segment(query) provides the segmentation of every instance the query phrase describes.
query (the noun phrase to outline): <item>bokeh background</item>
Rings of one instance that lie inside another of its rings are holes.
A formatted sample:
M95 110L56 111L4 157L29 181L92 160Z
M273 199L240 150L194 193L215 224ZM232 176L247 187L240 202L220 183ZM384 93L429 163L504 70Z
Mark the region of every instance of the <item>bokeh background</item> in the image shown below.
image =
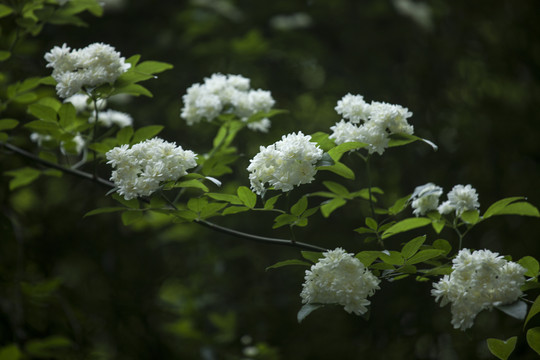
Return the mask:
M158 123L167 127L160 136L199 153L209 152L216 128L205 122L189 128L179 116L185 89L214 73L240 74L251 79L251 87L270 90L279 108L291 111L275 117L269 133L242 132L237 146L242 155L233 173L223 177L231 192L238 185L250 185L245 169L261 145L271 144L287 133L326 131L340 119L333 107L347 93L364 95L365 99L399 104L412 110L415 133L440 145L437 153L422 142L391 150L373 159L374 183L386 191L381 199L386 206L425 183L434 182L448 191L456 184L470 184L478 190L482 211L498 199L510 196L527 196L530 203L540 205L540 157L538 108L540 103L540 3L536 1L348 0L278 0L267 2L240 0L147 1L141 0L106 1L103 17L83 16L89 28L46 26L41 34L19 49L18 73L43 77L50 74L42 55L54 46L65 43L76 49L97 41L111 44L126 57L141 53L142 59L170 62L175 68L146 83L154 98L130 98L109 107L132 114L136 127ZM296 320L304 268L293 267L264 271L277 261L301 257L298 250L240 240L190 224L175 224L154 216L126 228L116 213L82 218L88 210L115 204L100 186L66 175L61 178L44 178L29 186L10 193L7 175L0 178L1 225L0 242L0 346L61 334L73 344L48 356L55 358L88 359L492 359L484 340L519 335L517 349L510 359L533 359L519 322L497 311L480 313L472 330L464 332L451 329L449 307L439 308L430 295L431 284L410 279L384 284L372 298L371 316L366 320L330 306L315 312L299 325ZM486 248L517 258L540 255L537 219L508 216L481 223L467 237L465 247ZM355 206L338 209L330 220L318 215L296 234L298 240L330 248L341 246L354 253L375 246L351 230L363 225L365 213ZM214 221L253 234L288 238L286 230L272 230L271 215L243 213ZM350 188L367 187L362 163L347 159L357 172L357 180L344 182ZM0 170L4 171L31 164L27 159L3 155ZM399 248L413 233L390 239L388 247ZM29 149L32 145L21 129L18 144ZM457 245L454 235L444 232L440 236ZM317 179L341 180L329 173ZM110 170L103 164L101 175L107 179ZM438 237L428 230L430 242ZM322 189L319 181L310 189Z

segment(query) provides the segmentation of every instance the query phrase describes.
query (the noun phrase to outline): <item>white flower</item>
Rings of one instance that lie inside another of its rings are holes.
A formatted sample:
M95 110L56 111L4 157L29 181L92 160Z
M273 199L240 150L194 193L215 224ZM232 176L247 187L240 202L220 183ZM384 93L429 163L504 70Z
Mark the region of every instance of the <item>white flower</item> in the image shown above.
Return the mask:
M118 125L116 126L122 127L131 126L133 122L132 118L129 114L109 109L110 110L98 112L98 123L104 126L109 127L113 125ZM96 119L95 111L89 119L89 123L94 123Z
M139 196L149 196L159 188L163 182L170 181L174 181L187 174L187 170L196 166L196 154L189 150L183 150L181 146L178 146L174 143L167 142L159 138L154 138L134 145L130 149L128 145L123 145L112 149L106 153L106 157L113 168L117 168L112 173L111 179L115 184L117 188L117 192L127 200L135 198Z
M82 151L84 148L86 143L80 134L76 134L70 141L71 144L67 144L67 143L63 141L60 144L60 148L61 152L65 155L69 153L73 153L79 155ZM66 145L70 145L73 146L69 149L70 150L66 149Z
M38 144L38 146L42 146L43 143L46 142L53 140L52 136L44 134L34 132L30 134L30 138L32 142L34 142Z
M347 94L339 101L335 109L345 119L349 120L349 122L342 120L330 128L334 131L330 136L338 145L347 142L362 142L367 144L367 149L370 154L375 153L382 155L387 147L390 140L390 135L402 133L412 135L414 130L412 125L408 124L407 119L413 114L406 109L400 106L379 102L366 103L361 95L355 95Z
M267 183L276 190L281 190L284 192L292 190L294 186L309 183L313 180L316 173L315 163L322 158L323 150L318 147L315 143L310 142L311 137L300 132L297 134L294 133L283 136L281 140L269 146L265 147L261 146L260 151L254 158L250 160L250 164L247 170L251 172L249 176L251 184L251 188L259 195L265 192L265 183Z
M337 113L341 115L346 119L353 123L360 123L361 120L367 121L370 115L369 104L364 101L363 96L359 95L353 95L349 93L339 100L335 109Z
M71 103L75 108L77 112L90 111L95 111L95 106L94 102L88 95L84 94L75 94L65 99L63 103ZM102 110L106 107L107 101L103 99L98 99L97 106L98 110Z
M96 87L108 83L114 83L119 76L130 68L131 64L125 62L125 60L112 46L101 43L93 43L84 48L76 50L72 50L65 44L61 47L55 47L44 56L48 63L47 67L53 67L52 77L58 82L56 88L58 96L63 98L67 98L77 93L84 87Z
M432 183L428 183L421 186L416 187L409 201L412 201L411 205L414 210L413 212L416 216L423 215L432 210L437 210L439 203L439 199L442 194L443 190L442 188Z
M442 214L447 214L451 212L455 211L457 216L459 216L466 211L478 209L480 205L478 201L478 195L475 189L470 185L462 186L464 185L457 185L447 194L448 200L439 206L438 211Z
M180 116L185 119L188 125L192 125L203 120L211 121L223 113L232 113L245 122L253 115L262 112L269 112L275 103L269 91L259 90L250 90L250 80L239 75L231 75L213 74L210 78L206 78L203 84L196 83L191 86L183 97L184 106ZM270 120L265 118L258 121L249 123L247 127L253 130L266 132L270 126Z
M479 312L486 309L490 310L495 306L512 303L522 295L520 288L525 282L524 274L527 270L517 263L508 261L498 254L487 250L480 250L472 252L468 249L462 249L453 261L452 273L443 277L438 283L433 284L432 294L442 306L451 303L452 321L454 328L464 330L473 326L474 320Z
M345 311L361 315L367 312L367 307L370 303L367 297L372 296L379 287L380 280L376 277L356 258L351 254L346 253L341 247L334 250L323 253L324 257L319 260L310 270L306 270L305 280L301 294L303 304L338 304L344 306Z

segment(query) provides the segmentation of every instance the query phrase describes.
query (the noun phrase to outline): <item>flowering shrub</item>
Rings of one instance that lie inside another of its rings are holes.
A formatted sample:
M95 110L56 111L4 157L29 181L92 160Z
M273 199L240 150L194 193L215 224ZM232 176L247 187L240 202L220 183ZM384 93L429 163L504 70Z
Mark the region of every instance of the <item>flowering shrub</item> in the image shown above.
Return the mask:
M216 133L209 152L199 154L157 137L164 126L152 125L137 129L131 115L106 108L111 98L120 94L152 96L151 92L139 83L173 67L167 63L140 60L138 54L126 59L110 45L96 42L76 51L65 45L55 47L44 55L53 77L28 79L5 93L7 97L32 94L24 110L33 119L23 124L32 133L18 132L18 119L0 119L0 146L47 169L25 167L5 172L11 177L10 191L28 185L43 175L70 174L108 187L118 205L90 210L86 216L121 212L124 225L134 224L147 214L165 215L168 222L191 223L241 238L302 249L300 258L283 260L268 268L300 266L306 267L298 319L302 321L315 310L324 306L339 305L348 313L364 316L386 282L407 279L433 282L431 293L442 306L451 304L452 326L463 331L473 327L478 312L497 308L526 324L540 311L540 297L533 301L527 299L527 291L538 289L539 263L529 255L514 263L489 250L472 250L463 246L466 236L473 227L495 216L508 215L540 217L539 211L523 197L503 198L481 211L477 191L470 185L455 185L441 204L443 188L432 183L416 187L412 194L399 197L389 206L384 206L385 191L371 184L372 163L376 152L381 157L390 148L423 142L437 150L436 144L414 135L414 128L407 120L413 115L407 108L382 102L365 103L363 95L347 94L337 101L335 111L342 119L330 128L331 134L321 131L306 135L300 130L288 134L269 146L261 146L241 174L244 183L250 182L251 188L233 183L230 187L224 184L236 163L243 155L235 145L236 136L245 128L266 133L270 127L270 118L286 111L274 109L275 101L269 91L251 88L251 80L241 75L214 74L186 90L180 115L188 126L215 126ZM317 213L326 219L335 216L335 211L355 201L361 202L368 213L354 213L362 225L353 230L368 241L375 240L379 250L364 247L358 253L350 253L338 245L334 250L296 240L294 228L308 226ZM291 240L263 237L218 225L208 219L238 214L247 218L256 210L275 215L273 228L289 227ZM29 137L42 152L37 156L20 148L13 139L18 136ZM515 341L489 348L496 357L505 358L514 350ZM540 348L539 327L527 331L527 342L535 352ZM341 180L354 180L358 176L365 176L364 186L349 190L351 185ZM455 234L457 246L439 236L445 229ZM387 240L397 234L406 239L399 248ZM99 163L108 164L106 179L99 176ZM409 231L421 228L431 235L411 236ZM48 3L56 9L71 2ZM322 172L332 180L317 181ZM95 9L89 1L80 10ZM348 160L353 157L364 163L365 167ZM305 184L317 190L308 193ZM246 353L255 354L254 346Z

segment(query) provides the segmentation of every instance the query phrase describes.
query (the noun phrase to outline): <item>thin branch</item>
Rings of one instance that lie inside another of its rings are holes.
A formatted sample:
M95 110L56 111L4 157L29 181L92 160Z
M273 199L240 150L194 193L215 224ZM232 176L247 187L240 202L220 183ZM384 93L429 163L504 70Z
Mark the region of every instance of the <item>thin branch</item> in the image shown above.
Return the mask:
M192 222L211 229L215 231L231 235L236 237L254 241L293 247L314 251L327 251L327 249L318 246L300 242L285 239L281 239L266 237L250 234L224 227L202 219L197 219ZM45 166L59 170L68 174L80 177L100 184L101 185L111 188L115 187L114 183L88 173L75 169L67 168L60 165L41 158L33 154L8 143L0 142L0 145L11 151L34 161ZM170 203L175 209L174 204Z
M313 245L296 241L294 242L290 240L265 237L249 234L237 231L229 228L223 227L205 220L195 220L194 222L211 229L219 232L246 239L255 241L268 243L294 247L301 248L308 250L321 252L322 251L327 251L327 249Z
M94 177L93 175L76 169L68 168L41 158L18 147L8 143L0 141L0 145L13 152L23 156L32 160L47 167L53 168L69 174L93 181L105 186L110 187L115 187L114 183L98 177Z

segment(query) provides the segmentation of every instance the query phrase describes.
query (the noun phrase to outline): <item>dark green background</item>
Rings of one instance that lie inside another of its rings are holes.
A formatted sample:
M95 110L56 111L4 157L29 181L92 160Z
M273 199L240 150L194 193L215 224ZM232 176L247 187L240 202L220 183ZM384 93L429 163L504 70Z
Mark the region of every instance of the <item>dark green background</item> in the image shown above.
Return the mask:
M269 134L242 132L238 140L241 156L235 173L221 179L233 186L249 184L245 168L260 146L271 144L287 133L326 131L340 118L333 108L345 93L362 94L365 99L399 104L412 110L415 133L440 145L436 153L420 142L373 157L374 184L386 190L382 200L387 206L419 185L433 181L448 191L456 184L470 184L478 190L482 211L499 198L524 195L534 205L540 205L539 129L540 69L540 4L536 1L417 1L431 8L431 26L423 26L385 0L229 1L188 2L127 0L124 9L106 10L103 18L85 17L89 28L47 26L39 37L19 48L20 76L49 75L43 53L64 42L76 49L97 41L111 44L126 57L140 53L143 60L158 60L173 64L175 68L146 83L155 98L133 98L130 102L110 107L132 114L136 127L152 124L166 125L162 137L202 154L210 150L215 127L205 122L189 128L179 116L185 89L213 73L240 74L251 79L252 88L270 89L278 107L291 113L275 117ZM449 307L439 308L430 295L431 284L406 280L385 284L373 297L369 321L346 313L338 306L316 311L299 325L296 321L304 268L294 267L265 271L266 267L280 260L300 257L298 250L248 242L187 224L160 223L159 219L124 228L118 214L81 218L88 210L115 204L98 185L65 175L62 179L43 178L29 187L9 193L7 176L2 177L0 192L2 219L0 250L0 345L61 334L75 342L64 358L159 359L242 359L241 336L249 334L267 355L259 359L490 359L484 339L519 336L517 349L511 359L533 359L518 321L496 311L480 313L471 331L463 332L451 329ZM489 249L518 258L527 255L539 257L538 219L507 216L493 219L476 227L465 240L465 247ZM330 220L316 214L308 227L296 231L298 240L332 248L342 246L352 253L372 246L351 230L363 224L366 213L353 205L338 209ZM272 231L272 215L243 213L214 221L246 232L284 238L290 235L283 229ZM56 296L39 300L20 299L13 279L33 283L52 278L63 279ZM271 27L271 17L298 12L308 13L312 20L310 27L285 31ZM347 159L357 172L357 181L343 181L351 189L367 186L363 163ZM22 158L2 156L0 170L10 170L30 163ZM397 249L414 234L389 239L387 247ZM19 145L30 148L25 131L19 130ZM440 235L458 246L451 232ZM317 178L342 181L329 173ZM323 187L318 182L304 189L318 190ZM101 175L108 178L108 166L102 165ZM428 230L429 242L438 237ZM301 196L302 188L291 196Z

